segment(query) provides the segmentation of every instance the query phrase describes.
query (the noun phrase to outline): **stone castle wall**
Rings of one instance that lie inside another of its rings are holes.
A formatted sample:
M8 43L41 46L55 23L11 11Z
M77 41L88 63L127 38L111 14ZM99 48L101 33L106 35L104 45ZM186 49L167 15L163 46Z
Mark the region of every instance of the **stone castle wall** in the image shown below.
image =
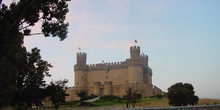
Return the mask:
M117 85L110 85L112 84L108 85L109 84L105 85L101 85L101 83L99 82L93 82L97 84L95 84L91 86L87 86L86 88L78 87L74 87L66 89L66 93L70 95L66 97L67 102L68 101L79 100L80 98L75 94L76 90L80 90L80 89L82 90L87 89L89 94L93 94L98 96L109 95L113 95L117 96L122 97L126 94L126 90L127 88L133 86L131 85L135 85L134 87L138 86L137 87L137 89L142 92L142 96L145 97L147 97L155 95L161 93L162 91L160 92L156 90L160 90L159 88L155 88L155 87L153 88L153 86L154 85L142 84L137 84L139 85L133 84L131 84L127 83L129 84ZM157 91L156 94L154 92ZM152 88L153 90L152 92ZM107 87L108 86L110 87ZM108 89L105 89L106 88Z
M95 71L88 71L87 74L87 80L88 84L86 85L93 85L93 82L101 82L102 85L104 85L104 82L107 81L112 81L113 83L113 85L117 85L122 84L128 82L128 69L124 68L125 69L121 68L123 69L113 69L109 70Z

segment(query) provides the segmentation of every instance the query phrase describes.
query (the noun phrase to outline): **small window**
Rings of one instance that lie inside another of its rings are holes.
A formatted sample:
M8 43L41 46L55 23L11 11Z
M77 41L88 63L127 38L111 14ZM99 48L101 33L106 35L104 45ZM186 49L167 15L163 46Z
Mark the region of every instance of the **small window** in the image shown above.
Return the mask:
M77 85L79 85L79 82L77 82Z
M82 79L84 78L82 77L81 77Z
M108 79L108 76L106 76L106 79Z

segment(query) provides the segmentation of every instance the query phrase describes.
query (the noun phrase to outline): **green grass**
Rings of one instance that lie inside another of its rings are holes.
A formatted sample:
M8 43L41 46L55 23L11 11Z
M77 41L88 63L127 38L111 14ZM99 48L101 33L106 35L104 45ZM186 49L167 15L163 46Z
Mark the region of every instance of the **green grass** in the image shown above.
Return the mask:
M98 106L110 106L118 104L122 104L126 102L125 101L121 99L100 99L94 102L92 102L93 105L97 107Z
M139 101L143 102L152 101L157 101L161 99L156 98L143 98Z
M106 98L102 99L100 99L94 102L88 103L88 101L85 105L89 106L90 107L99 107L108 106L112 106L116 107L117 105L117 107L124 106L126 102L126 100L122 99ZM140 103L153 102L157 102L157 101L162 99L152 98L144 98L137 100L137 104ZM64 107L79 107L79 101L73 101L71 102L66 102L60 106Z
M61 103L61 106L72 107L77 107L81 104L80 103L79 101L70 101L66 102L65 101L62 105Z
M59 110L81 110L83 108L89 108L91 107L95 109L96 108L125 108L125 103L126 101L122 99L106 98L103 99L100 99L94 102L88 103L87 102L88 106L79 106L79 101L75 101L67 102L63 103L60 107ZM162 99L154 98L141 98L143 99L139 99L136 105L137 109L139 107L143 108L156 107L166 107L171 105L168 105L168 99L166 98L160 98ZM198 105L218 104L220 104L220 100L214 99L200 99ZM50 106L46 106L39 109L35 109L38 110L55 110Z

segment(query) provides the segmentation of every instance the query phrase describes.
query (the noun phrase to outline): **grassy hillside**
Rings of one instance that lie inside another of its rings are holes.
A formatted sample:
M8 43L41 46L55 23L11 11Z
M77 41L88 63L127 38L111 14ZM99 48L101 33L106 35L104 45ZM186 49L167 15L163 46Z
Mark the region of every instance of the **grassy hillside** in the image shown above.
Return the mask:
M145 100L138 103L137 104L136 106L139 107L166 107L170 106L168 103L168 99L166 98L162 98L164 99L151 100L143 99L141 100ZM214 99L209 99L203 98L198 101L198 105L209 105L216 104L220 104L220 100Z
M158 98L143 98L137 102L136 107L138 108L155 107L164 107L171 106L168 103L168 99L166 98L156 99ZM106 100L101 99L99 100L98 100L94 102L89 105L91 107L102 107L107 108L105 107L110 108L125 108L125 100L111 99L104 99ZM207 105L216 104L220 104L220 100L216 99L207 99L203 98L199 100L198 105ZM80 104L77 102L73 102L72 105L74 107L76 107ZM69 103L65 105L61 105L64 107L64 106L68 107L72 106L71 105L70 101Z
M124 100L112 99L108 99L104 100L102 99L100 100L96 100L98 101L89 104L89 106L79 107L79 102L77 101L72 102L68 102L63 105L58 109L60 110L75 110L85 108L89 108L91 107L95 109L98 108L125 108L125 102ZM141 101L140 99L136 105L137 108L143 108L160 107L167 107L171 105L168 105L168 99L166 98L156 99L158 98L142 98ZM220 100L215 99L211 99L203 98L199 100L198 105L207 105L216 104L220 104ZM50 107L52 106L46 105L48 106L40 109L34 109L37 110L52 110L54 109Z

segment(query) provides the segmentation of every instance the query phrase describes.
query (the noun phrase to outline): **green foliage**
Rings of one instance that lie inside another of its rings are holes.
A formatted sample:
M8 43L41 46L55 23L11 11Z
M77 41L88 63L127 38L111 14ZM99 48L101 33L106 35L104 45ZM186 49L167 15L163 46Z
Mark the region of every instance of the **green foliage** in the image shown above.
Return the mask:
M26 36L30 36L36 33L32 33L32 29L38 21L43 21L41 33L46 37L52 36L53 37L58 37L63 41L67 36L67 31L68 23L64 22L66 14L68 11L68 6L65 0L21 0L11 3L9 7L3 4L1 5L0 10L0 65L0 81L1 79L0 88L0 108L12 104L16 106L23 105L19 102L25 103L29 106L31 106L33 102L37 105L39 105L44 97L44 90L41 88L45 86L44 76L50 76L48 72L52 65L46 61L42 60L40 54L40 50L36 48L32 49L29 53L23 45L25 35Z
M167 95L169 100L169 104L175 106L185 106L189 104L193 105L197 104L198 100L199 100L198 96L196 96L195 97L194 92L195 94L193 86L191 84L185 83L186 84L181 83L177 83L168 88L168 90Z
M86 99L88 96L88 89L83 89L79 90L76 90L75 93L79 98L80 96L80 106L81 106L85 105L83 103Z
M162 94L158 94L157 93L156 98L163 98L163 95Z
M164 97L163 96L162 94L156 94L156 95L149 97L152 98L156 98L160 99Z
M112 96L102 96L101 98L94 102L86 103L85 102L84 106L94 107L98 107L109 106L115 107L119 105L121 105L121 106L125 104L126 102L126 100L124 99ZM142 102L153 103L158 102L162 100L163 100L165 99L151 98L142 98L136 103L144 103ZM69 101L71 102L66 102L61 105L64 107L78 107L80 105L79 102L80 101Z
M44 89L41 88L45 86L44 76L50 76L49 72L48 72L52 65L46 61L45 61L41 59L40 50L36 48L32 49L31 52L26 52L25 48L21 51L24 53L18 54L16 55L17 63L23 63L21 64L17 64L16 68L17 70L14 77L15 82L13 84L14 88L13 93L14 91L13 101L12 99L12 104L16 106L19 106L21 102L25 103L30 107L32 106L32 102L33 103L37 105L41 105L41 100L43 100L45 95L44 94Z
M151 98L141 98L141 100L139 101L144 102L151 102L161 100L159 99L154 97L154 98L149 97Z
M126 107L129 108L130 108L130 105L132 105L133 109L135 107L137 100L141 98L142 96L141 97L141 92L138 88L138 84L136 85L129 86L126 88L126 92L125 90L126 94L122 97L126 100Z
M47 85L46 91L46 95L49 96L50 96L50 100L52 101L52 105L53 105L55 109L58 109L61 103L65 102L65 97L69 95L67 94L65 94L65 84L68 83L68 80L61 80L57 81L55 83L53 82L52 81L48 87Z
M126 103L124 102L126 101L121 98L113 95L107 95L100 97L100 99L92 103L93 106L109 106L122 103Z
M100 99L107 100L111 100L118 99L119 100L123 98L113 95L103 95L105 96L101 96Z
M16 110L24 110L28 109L28 107L26 103L22 102L18 102L18 103L15 107Z
M12 31L16 31L13 29L16 29L17 33L15 33L15 34L19 33L23 35L32 35L31 32L31 27L33 27L39 20L43 21L42 26L42 31L43 33L46 37L51 36L55 37L57 36L61 39L59 40L64 40L67 36L67 31L68 23L64 22L66 15L68 11L68 6L66 2L66 0L21 0L16 3L14 2L10 5L9 9L6 5L3 4L1 10L1 16L2 16L0 20L5 22L2 22L2 26L7 26L3 29L1 30L5 30L4 36L10 33ZM9 18L11 19L6 19Z

